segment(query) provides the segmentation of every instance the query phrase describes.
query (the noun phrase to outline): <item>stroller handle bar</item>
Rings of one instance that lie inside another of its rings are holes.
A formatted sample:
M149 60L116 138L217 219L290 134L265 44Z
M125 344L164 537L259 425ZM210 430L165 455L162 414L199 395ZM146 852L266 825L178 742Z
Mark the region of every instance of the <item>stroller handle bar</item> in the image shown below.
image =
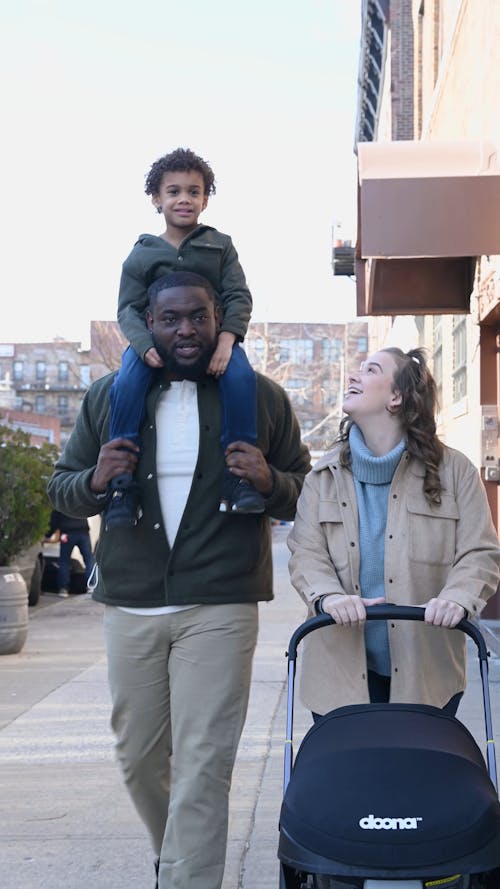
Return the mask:
M301 640L310 633L320 628L337 624L330 615L322 614L305 621L297 628L291 637L286 655L288 659L287 719L285 747L285 775L284 786L286 787L290 778L293 761L293 706L297 648ZM482 686L486 741L486 760L489 774L493 783L497 788L497 774L488 677L488 651L483 635L476 625L464 618L452 629L462 631L473 640L477 648ZM424 621L425 611L423 607L384 604L371 606L366 609L367 620L405 620Z
M384 604L369 606L366 611L367 620L392 620L399 619L419 621L424 621L425 609L422 607ZM330 615L321 614L306 621L296 629L290 640L287 655L290 660L295 659L297 646L302 639L311 632L321 627L337 624ZM478 649L478 655L481 661L487 661L488 654L486 644L480 630L472 623L464 617L453 629L462 631L473 639Z

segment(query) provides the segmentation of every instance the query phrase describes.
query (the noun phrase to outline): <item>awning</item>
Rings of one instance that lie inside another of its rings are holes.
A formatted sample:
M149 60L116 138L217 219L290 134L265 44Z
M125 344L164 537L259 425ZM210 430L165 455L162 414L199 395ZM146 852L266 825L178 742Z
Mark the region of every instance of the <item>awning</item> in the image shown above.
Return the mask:
M476 257L500 254L500 173L495 148L489 143L404 141L400 142L358 144L358 233L356 255L357 310L360 315L469 312L470 294L473 288Z

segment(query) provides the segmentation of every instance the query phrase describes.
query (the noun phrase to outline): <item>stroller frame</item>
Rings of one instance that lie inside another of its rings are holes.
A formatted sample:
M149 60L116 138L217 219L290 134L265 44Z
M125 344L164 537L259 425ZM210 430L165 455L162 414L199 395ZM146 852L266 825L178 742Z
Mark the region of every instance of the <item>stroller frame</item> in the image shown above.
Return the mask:
M286 735L284 745L284 771L283 792L285 793L291 778L294 760L293 741L294 702L297 650L300 642L310 633L320 628L335 625L335 620L328 615L322 614L306 621L295 630L290 640L286 656L288 660L287 696L286 717ZM495 746L493 734L491 706L488 677L488 650L484 639L479 628L467 619L463 619L453 630L462 631L474 641L478 654L482 689L486 744L485 757L487 773L498 794L498 785ZM425 609L421 607L388 605L373 605L367 611L367 620L405 620L424 621ZM285 865L281 861L279 889L290 889L291 883L285 872Z

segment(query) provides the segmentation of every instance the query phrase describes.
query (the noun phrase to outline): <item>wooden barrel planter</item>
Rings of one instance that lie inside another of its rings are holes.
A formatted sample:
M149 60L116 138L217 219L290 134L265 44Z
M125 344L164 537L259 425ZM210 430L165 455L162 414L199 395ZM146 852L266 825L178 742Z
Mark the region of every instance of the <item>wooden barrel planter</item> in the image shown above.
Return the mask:
M21 650L26 640L28 629L28 593L26 584L21 574L13 567L0 567L0 655L15 654Z

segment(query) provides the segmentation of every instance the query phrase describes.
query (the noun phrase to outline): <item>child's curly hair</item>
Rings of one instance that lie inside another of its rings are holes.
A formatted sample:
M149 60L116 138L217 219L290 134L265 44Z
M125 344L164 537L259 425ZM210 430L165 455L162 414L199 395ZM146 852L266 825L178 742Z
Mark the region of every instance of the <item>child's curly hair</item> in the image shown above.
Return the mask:
M171 172L184 172L197 171L202 175L204 184L204 193L208 196L216 192L214 173L208 163L188 148L178 148L177 149L161 157L153 163L146 178L145 187L145 194L150 195L158 194L164 174Z
M438 407L436 385L427 365L424 350L415 348L405 353L397 347L387 347L380 351L391 354L396 364L393 388L401 394L402 402L397 412L402 425L409 454L423 463L425 468L425 474L423 486L424 494L429 504L440 504L442 487L439 472L439 466L443 453L443 446L436 434L435 415ZM342 443L339 459L341 464L346 467L350 466L349 430L354 422L348 417L343 417L337 441Z

